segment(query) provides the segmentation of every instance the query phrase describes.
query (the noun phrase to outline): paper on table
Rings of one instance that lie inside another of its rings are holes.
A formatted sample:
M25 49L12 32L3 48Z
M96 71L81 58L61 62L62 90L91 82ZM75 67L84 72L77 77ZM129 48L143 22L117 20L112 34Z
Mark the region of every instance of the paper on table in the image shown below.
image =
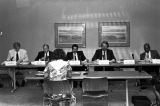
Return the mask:
M98 64L101 65L109 65L109 60L98 60Z
M69 61L69 64L72 65L80 65L80 61Z
M124 60L124 64L135 64L135 60Z

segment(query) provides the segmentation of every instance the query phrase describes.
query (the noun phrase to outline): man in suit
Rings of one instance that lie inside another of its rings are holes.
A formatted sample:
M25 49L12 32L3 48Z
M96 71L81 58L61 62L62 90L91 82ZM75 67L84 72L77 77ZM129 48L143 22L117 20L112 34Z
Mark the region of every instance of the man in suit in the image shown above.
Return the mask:
M7 61L16 61L18 65L19 64L23 62L28 62L29 61L28 57L27 52L25 49L21 49L21 46L19 42L15 42L14 44L13 42L13 49L9 50L8 54ZM24 86L25 84L24 78L17 80L16 84L18 85L16 86ZM10 72L9 70L9 74L12 80L14 79L13 73L12 69ZM19 72L16 72L16 75L21 75L26 74L21 72L17 71Z
M49 49L49 45L48 44L44 44L43 47L43 51L40 51L35 59L35 61L39 61L37 60L44 61L51 61L52 60L53 52L52 53Z
M140 60L143 60L147 62L151 62L152 59L160 59L160 55L159 54L156 50L152 50L150 49L150 45L147 43L145 43L144 46L144 52L140 54ZM141 69L152 75L153 77L153 79L151 80L140 80L140 82L141 86L142 84L141 89L145 89L146 88L145 85L149 83L154 84L155 79L156 77L154 76L159 76L159 67L144 67Z
M106 41L103 41L101 44L101 49L96 50L96 51L92 59L92 61L103 60L108 60L112 62L115 62L116 60L115 56L114 55L112 50L108 49L109 45L110 44ZM102 67L95 67L95 71L100 71L104 70L104 68ZM111 71L113 70L113 68L109 68L105 67L105 71L106 70Z
M53 58L53 52L49 50L49 45L47 44L43 44L43 51L39 51L37 57L36 56L35 61L48 61L48 62L52 60ZM44 80L40 80L39 84L38 82L37 85L42 87L43 81ZM38 71L42 71L45 69L43 68L38 68Z
M81 61L85 61L86 60L86 56L85 58L83 51L78 51L78 45L77 44L73 44L72 47L72 52L68 52L66 58L66 60L76 60L74 61L78 60Z
M73 44L72 47L72 52L68 52L65 60L70 60L77 61L75 60L83 61L87 61L87 60L83 52L84 51L78 51L78 45L77 44ZM74 66L76 67L72 67L72 71L85 71L87 68L84 66ZM76 81L74 81L73 86L76 88L78 84ZM82 86L82 82L81 81L79 85L80 85L81 88Z
M156 51L158 50L152 50L150 49L150 45L147 43L145 43L144 46L144 52L140 54L140 60L145 60L147 62L151 62L152 59L160 59L160 56L158 52ZM157 76L158 74L159 76L159 67L153 67L155 68L151 67L144 67L143 70L149 73L155 72Z

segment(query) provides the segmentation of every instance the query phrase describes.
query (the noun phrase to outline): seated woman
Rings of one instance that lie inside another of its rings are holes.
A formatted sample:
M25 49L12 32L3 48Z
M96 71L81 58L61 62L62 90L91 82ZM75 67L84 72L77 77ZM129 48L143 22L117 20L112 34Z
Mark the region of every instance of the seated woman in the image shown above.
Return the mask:
M62 100L63 98L63 101L67 101L69 97L70 102L67 103L70 103L74 100L75 103L75 97L73 95L72 89L72 85L69 80L66 79L71 77L71 68L67 61L62 60L55 56L54 60L48 63L46 67L45 66L44 74L44 78L45 78L43 86L44 90L44 94L46 98L52 98L48 100L54 101L58 101L57 102L53 102L54 104L57 103L58 105L59 106L59 102L61 102L60 99ZM64 96L59 96L62 95ZM66 106L66 104L64 105ZM70 96L67 96L68 95Z

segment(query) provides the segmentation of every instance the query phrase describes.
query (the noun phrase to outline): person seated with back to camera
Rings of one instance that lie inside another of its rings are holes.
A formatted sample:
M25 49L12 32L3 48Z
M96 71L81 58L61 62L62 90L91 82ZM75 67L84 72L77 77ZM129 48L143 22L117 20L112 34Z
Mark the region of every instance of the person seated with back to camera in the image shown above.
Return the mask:
M104 60L108 60L112 62L116 62L116 59L112 50L107 48L109 48L109 43L107 41L103 41L101 44L101 49L97 49L93 57L92 56L92 61ZM98 71L113 71L114 69L113 68L105 67L97 67L99 66L95 67L95 69L93 70Z
M65 60L66 56L66 54L64 50L62 49L58 48L54 50L53 53L52 60L57 60L62 59L60 60Z

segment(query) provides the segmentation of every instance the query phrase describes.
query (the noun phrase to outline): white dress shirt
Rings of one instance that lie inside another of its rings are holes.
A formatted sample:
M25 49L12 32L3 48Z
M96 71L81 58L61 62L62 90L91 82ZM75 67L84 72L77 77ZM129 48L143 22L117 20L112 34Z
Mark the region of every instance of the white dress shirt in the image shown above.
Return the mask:
M44 52L44 56L45 60L47 60L45 59L49 57L49 50L46 54L46 52Z
M28 60L28 58L27 51L23 49L19 49L18 53L19 59L20 60L23 62L29 61ZM16 49L12 49L10 50L9 50L8 54L7 61L16 61L16 57L17 51L14 50Z
M149 60L152 59L151 56L151 52L150 51L147 53L145 53L145 60Z
M102 49L102 60L107 60L107 51L103 51Z
M78 57L77 53L73 53L73 60L78 61Z

